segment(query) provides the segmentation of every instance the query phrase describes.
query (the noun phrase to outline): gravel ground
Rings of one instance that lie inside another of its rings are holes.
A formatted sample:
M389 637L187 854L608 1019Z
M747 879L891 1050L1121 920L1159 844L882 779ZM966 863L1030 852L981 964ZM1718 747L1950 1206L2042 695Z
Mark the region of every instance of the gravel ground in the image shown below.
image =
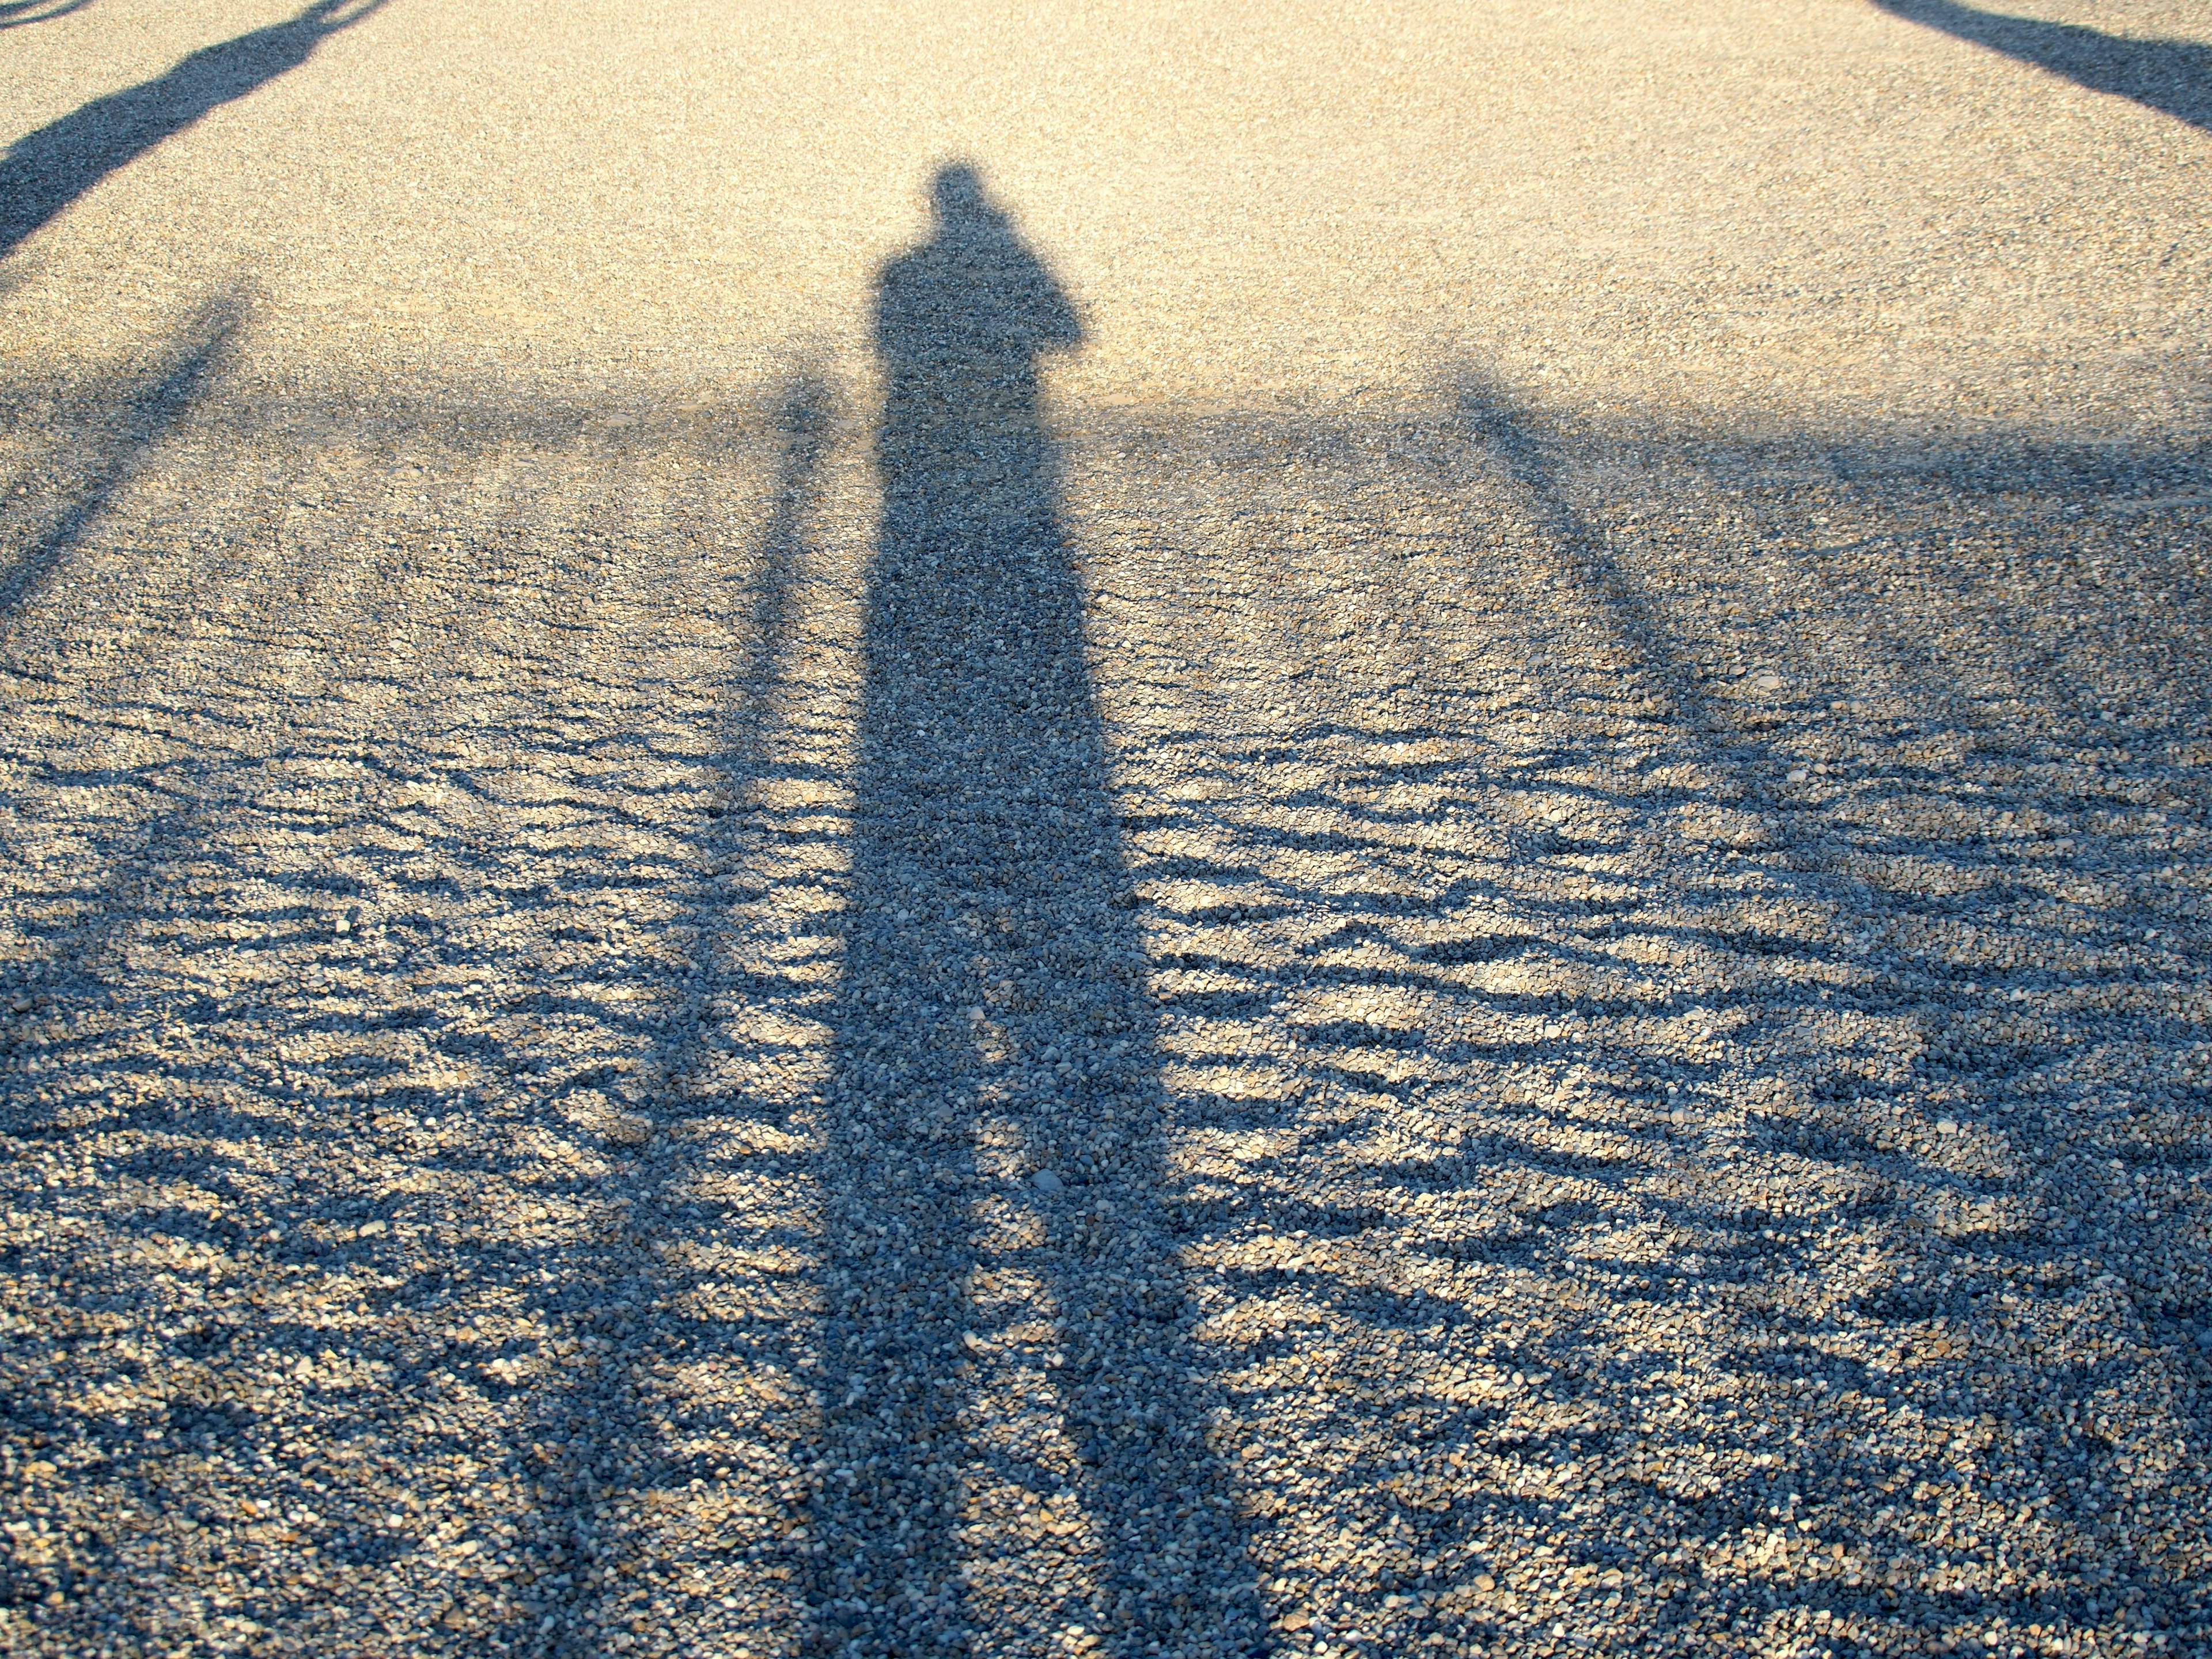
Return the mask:
M1018 10L314 6L3 5L10 145L0 175L0 1647L28 1654L1461 1655L2212 1653L2206 888L2212 881L2212 486L2202 15L2148 4L1574 8Z

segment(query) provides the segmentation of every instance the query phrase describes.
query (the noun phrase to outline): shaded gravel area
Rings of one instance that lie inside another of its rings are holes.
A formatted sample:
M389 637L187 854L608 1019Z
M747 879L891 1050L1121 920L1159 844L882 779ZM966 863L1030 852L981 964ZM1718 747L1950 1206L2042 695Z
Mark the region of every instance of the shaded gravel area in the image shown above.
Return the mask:
M1158 19L1159 40L1061 18L1006 60L1068 94L1035 131L974 54L1004 18L916 23L903 114L872 105L886 20L774 38L681 12L666 37L785 70L781 121L826 88L875 112L823 144L898 197L871 219L695 76L659 84L660 37L570 18L517 44L495 8L434 25L486 90L422 169L507 180L377 221L308 179L155 273L101 228L215 210L233 154L275 155L307 106L396 112L362 154L406 151L447 90L397 7L246 15L204 41L149 12L34 8L10 167L45 168L0 228L0 1648L42 1654L983 1655L2141 1654L2210 1652L2207 884L2212 884L2212 495L2187 182L2211 153L2171 14L2025 21L1903 1L1781 18L1753 98L1693 27L1516 15L1493 35L1424 15L1244 36L1223 20ZM2019 257L1956 276L1919 225L1860 208L1817 250L1715 173L1742 245L1717 264L1677 233L1543 258L1623 203L1621 127L1546 121L1530 65L1643 90L1658 199L1722 145L1824 142L1877 175L1850 88L1884 88L1913 133L1976 112L2083 168L1929 167L1952 228L2018 215ZM712 281L644 248L654 218L721 200L665 139L694 105L762 141L782 228ZM1443 116L1363 130L1359 110L1492 95L1481 167L1511 151L1565 204L1547 219L1515 185L1374 212L1316 155L1465 183ZM581 204L568 252L498 204L621 89L646 88L619 212ZM1221 83L1241 89L1228 158L1045 166L1137 131L1152 95L1190 124ZM1334 149L1266 125L1339 76ZM502 125L556 69L568 88L540 143ZM641 273L630 310L580 304L595 261ZM1452 249L1480 233L1518 250L1493 287ZM342 279L356 217L388 240L375 273Z

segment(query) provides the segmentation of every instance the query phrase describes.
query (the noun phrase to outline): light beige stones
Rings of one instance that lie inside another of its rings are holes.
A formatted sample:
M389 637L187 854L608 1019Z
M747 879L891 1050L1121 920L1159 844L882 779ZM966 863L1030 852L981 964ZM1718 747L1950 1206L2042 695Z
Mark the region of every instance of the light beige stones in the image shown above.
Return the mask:
M330 15L108 0L6 18L8 252L0 272L0 1482L9 1652L918 1654L2185 1652L2204 1648L2206 840L2203 123L2160 102L2204 36L2189 7L1504 9L390 7ZM877 307L886 264L941 234L948 188L973 244L894 336ZM915 362L968 395L918 408Z

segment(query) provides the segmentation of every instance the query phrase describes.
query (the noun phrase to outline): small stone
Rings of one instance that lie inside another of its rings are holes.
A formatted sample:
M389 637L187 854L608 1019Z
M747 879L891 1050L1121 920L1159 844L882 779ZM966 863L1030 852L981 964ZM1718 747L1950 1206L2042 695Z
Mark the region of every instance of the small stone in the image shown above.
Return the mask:
M1939 1119L1936 1127L1938 1133L1946 1136L1956 1134L1960 1127L1955 1120L1948 1118Z
M1059 1194L1063 1188L1063 1183L1060 1179L1053 1170L1041 1170L1035 1172L1031 1178L1031 1184L1038 1192L1047 1194Z
M1754 677L1753 683L1755 689L1763 693L1772 694L1783 690L1784 683L1780 676L1770 671L1762 672Z

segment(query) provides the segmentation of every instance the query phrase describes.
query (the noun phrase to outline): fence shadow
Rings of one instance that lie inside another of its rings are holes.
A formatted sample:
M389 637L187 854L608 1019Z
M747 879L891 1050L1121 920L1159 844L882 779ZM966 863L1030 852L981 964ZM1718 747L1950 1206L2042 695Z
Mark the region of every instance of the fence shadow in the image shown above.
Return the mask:
M881 274L875 326L888 389L878 451L884 504L864 627L865 672L845 970L836 1014L824 1203L826 1425L815 1509L811 1644L818 1650L948 1652L1078 1622L1105 1634L1236 1650L1260 1636L1255 1598L1203 1605L1172 1564L1239 1548L1176 1345L1187 1321L1161 1185L1161 1097L1128 881L1109 801L1101 716L1084 646L1083 593L1060 519L1060 459L1039 410L1038 357L1080 343L1074 309L968 168L938 175L934 233ZM1040 1522L1064 1538L1063 1579L1018 1581L1012 1544Z
M79 440L89 452L77 464L77 478L62 508L24 535L0 515L0 629L3 629L69 559L100 514L154 450L185 420L219 375L241 326L244 313L236 295L223 295L201 307L188 319L169 356L135 384L128 384L79 428Z
M1678 1547L1815 1514L1834 1551L1790 1571L1705 1566L1717 1620L1821 1618L1835 1638L1881 1648L1976 1616L2089 1622L2113 1616L2112 1577L2173 1618L2189 1575L2109 1542L2111 1461L2066 1480L2045 1461L2112 1373L2054 1344L2027 1370L2002 1356L2085 1269L2075 1218L2128 1179L2184 1183L2200 1172L2174 1062L2189 1038L2163 1011L2093 1012L2062 988L2179 971L2124 952L2174 915L2139 879L2187 844L2138 792L2203 731L2194 641L2152 616L2192 614L2202 450L2142 443L2108 451L2013 441L1738 439L1576 421L1472 370L1454 370L1443 416L1126 428L1097 444L1133 473L1076 477L1071 496L1204 533L1101 575L1109 617L1169 660L1214 665L1211 701L1178 708L1181 753L1158 766L1137 856L1153 911L1163 1051L1243 1070L1236 1097L1178 1107L1195 1198L1215 1204L1229 1296L1218 1362L1252 1447L1253 1554L1279 1594L1389 1650L1425 1639L1535 1642L1557 1610L1528 1600L1511 1535L1540 1516L1545 1549L1626 1581L1563 1623L1595 1651L1693 1637L1707 1609L1627 1589ZM2095 1312L2177 1423L2197 1415L2193 1304L2148 1278L2160 1247L2127 1241L2134 1289ZM1923 1516L1973 1487L1996 1534L2049 1573L1951 1581ZM2007 1426L1972 1481L1867 1425L1907 1406L1947 1425ZM2094 799L2111 826L2042 850L2116 891L2045 899L2048 866L2009 824ZM1330 1370L1398 1406L1395 1464L1329 1420ZM1729 1429L1654 1415L1650 1400L1687 1387L1726 1389ZM1656 1344L1654 1311L1703 1304L1693 1340ZM1363 1581L1334 1551L1356 1526L1386 1540ZM1923 1344L1924 1321L1982 1318L1973 1346ZM2070 571L2094 567L2116 596L2086 612ZM2100 743L2108 775L2069 771L2081 744ZM1148 781L1141 752L1116 772L1125 799Z

